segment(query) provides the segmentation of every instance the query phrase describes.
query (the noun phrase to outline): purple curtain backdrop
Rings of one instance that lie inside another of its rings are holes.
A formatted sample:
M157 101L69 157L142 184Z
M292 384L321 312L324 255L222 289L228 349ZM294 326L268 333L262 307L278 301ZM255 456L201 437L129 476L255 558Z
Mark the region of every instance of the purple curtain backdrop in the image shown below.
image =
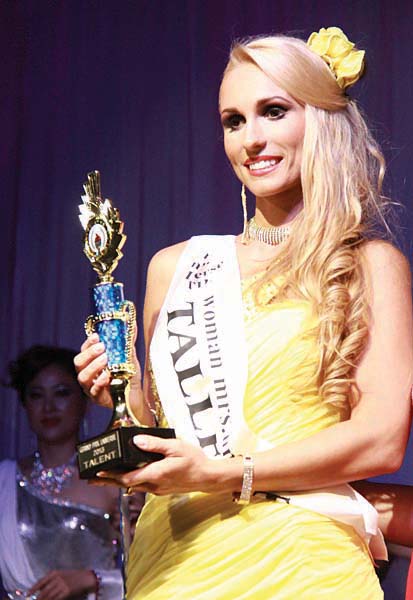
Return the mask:
M275 32L290 32L306 38L313 30L337 24L367 52L368 67L365 77L350 91L364 109L388 159L387 192L405 207L397 234L400 246L409 254L412 246L413 216L412 204L413 74L411 51L413 4L402 0L349 0L345 1L289 0L134 0L2 0L0 7L1 133L0 155L1 175L0 263L1 267L0 323L1 329L0 369L3 374L8 361L32 343L54 343L78 348L83 338L83 321L89 311L88 290L95 280L81 247L81 231L76 212L87 171L101 170L104 195L111 198L120 209L128 238L116 276L124 282L127 297L134 300L141 312L147 263L153 253L164 246L200 233L237 233L241 226L239 186L224 156L217 110L217 92L231 42L236 37ZM25 419L12 391L2 390L0 455L16 457L34 449ZM403 468L390 480L413 483L412 452L409 448ZM87 421L93 431L102 429L107 416L94 407Z

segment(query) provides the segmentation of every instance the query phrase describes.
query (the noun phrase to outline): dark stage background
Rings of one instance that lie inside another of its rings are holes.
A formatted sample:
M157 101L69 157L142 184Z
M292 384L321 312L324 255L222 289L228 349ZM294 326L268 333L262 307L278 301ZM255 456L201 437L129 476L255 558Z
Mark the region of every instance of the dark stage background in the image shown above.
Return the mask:
M95 280L81 249L81 230L76 211L86 173L95 168L101 170L104 194L113 199L126 223L127 239L124 258L115 275L125 283L126 295L142 307L147 261L157 249L199 233L238 233L241 227L239 185L224 156L217 110L217 92L231 42L235 37L274 32L291 32L306 38L313 30L337 24L367 52L367 75L350 91L364 109L388 159L387 193L405 206L397 233L400 246L411 255L413 223L412 203L413 77L411 43L413 19L413 3L402 0L319 1L281 0L132 0L37 0L31 1L1 0L0 7L1 131L0 155L1 175L0 259L1 277L0 313L1 325L0 369L4 373L7 362L28 345L39 342L78 347L83 339L83 321L88 312L88 289ZM33 449L34 442L13 393L3 389L0 416L0 455L19 456ZM389 479L404 483L413 483L412 453L410 448L403 468ZM94 407L88 417L89 430L100 430L108 417Z

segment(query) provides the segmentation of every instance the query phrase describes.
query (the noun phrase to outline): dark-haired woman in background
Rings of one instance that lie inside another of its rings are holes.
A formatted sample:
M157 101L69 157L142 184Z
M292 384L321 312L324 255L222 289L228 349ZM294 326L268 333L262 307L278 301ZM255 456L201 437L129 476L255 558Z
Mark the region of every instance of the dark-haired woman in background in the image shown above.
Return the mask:
M96 488L79 479L75 458L75 451L80 425L85 413L87 401L77 381L73 363L74 352L68 349L46 346L32 346L9 365L10 385L16 389L26 411L30 427L37 437L37 451L19 461L5 460L0 463L0 573L9 598L28 597L40 600L90 599L119 600L123 597L122 573L116 568L117 534L110 521L110 514L117 509L118 491L108 488Z

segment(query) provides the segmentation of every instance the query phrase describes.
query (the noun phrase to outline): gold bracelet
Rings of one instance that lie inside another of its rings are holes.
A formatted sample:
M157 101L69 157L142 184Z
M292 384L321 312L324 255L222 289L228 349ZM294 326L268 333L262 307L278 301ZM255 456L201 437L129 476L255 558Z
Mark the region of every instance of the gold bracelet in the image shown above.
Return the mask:
M250 501L252 493L252 489L254 470L254 463L252 457L249 455L243 455L243 478L241 492L238 498L235 499L236 502L240 504L248 504Z

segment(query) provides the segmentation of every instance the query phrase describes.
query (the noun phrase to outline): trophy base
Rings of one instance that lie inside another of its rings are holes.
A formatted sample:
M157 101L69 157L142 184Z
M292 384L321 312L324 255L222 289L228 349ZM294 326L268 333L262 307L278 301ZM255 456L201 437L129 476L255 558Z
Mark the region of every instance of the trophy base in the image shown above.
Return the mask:
M164 438L175 438L175 429L151 427L128 426L111 429L100 435L85 441L77 445L79 475L81 479L90 479L95 477L97 472L104 470L127 472L143 466L148 463L163 459L164 455L139 449L132 441L133 437L139 434L152 435Z

